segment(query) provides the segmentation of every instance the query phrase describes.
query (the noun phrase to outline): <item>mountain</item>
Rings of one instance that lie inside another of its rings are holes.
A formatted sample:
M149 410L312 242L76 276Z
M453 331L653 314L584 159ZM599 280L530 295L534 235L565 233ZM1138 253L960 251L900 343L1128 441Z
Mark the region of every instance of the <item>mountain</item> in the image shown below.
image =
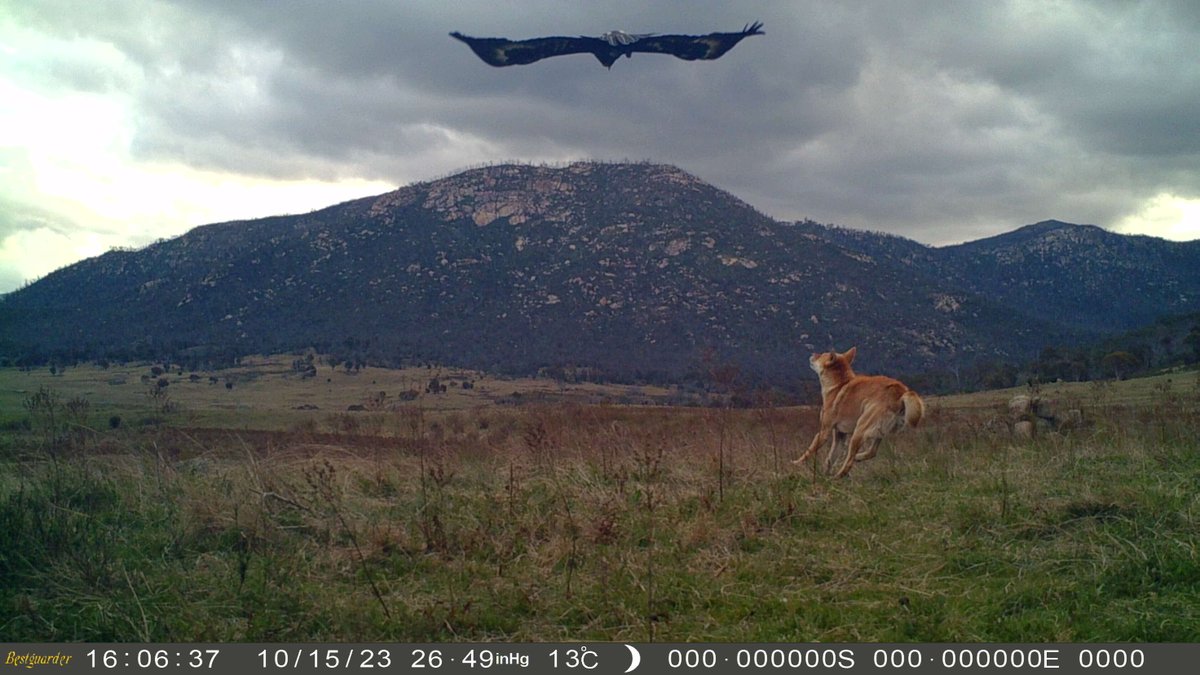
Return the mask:
M1148 236L1115 234L1093 225L1081 225L1048 220L993 237L936 249L896 236L807 223L801 224L806 230L843 246L950 281L961 290L993 299L1003 305L1034 316L1053 317L1057 323L1093 333L1110 334L1139 327L1165 316L1195 311L1200 300L1200 241L1174 242Z
M1166 315L1195 311L1200 302L1200 241L1177 243L1146 236L1119 235L1091 225L1074 225L1057 221L1044 221L1009 233L937 250L947 276L977 292L1013 307L1036 309L1036 313L1058 317L1058 321L1105 333L1139 327Z
M218 355L309 348L385 363L436 361L516 374L571 365L593 369L612 379L677 381L729 361L757 380L805 379L808 352L858 344L863 369L911 372L990 359L1024 360L1049 342L1081 340L1173 310L1200 310L1196 247L1059 223L1041 224L971 244L936 249L897 237L771 219L737 198L677 168L665 165L581 162L562 167L495 165L304 214L207 225L136 251L113 251L65 268L5 297L0 304L0 356L26 359L184 355L200 360Z

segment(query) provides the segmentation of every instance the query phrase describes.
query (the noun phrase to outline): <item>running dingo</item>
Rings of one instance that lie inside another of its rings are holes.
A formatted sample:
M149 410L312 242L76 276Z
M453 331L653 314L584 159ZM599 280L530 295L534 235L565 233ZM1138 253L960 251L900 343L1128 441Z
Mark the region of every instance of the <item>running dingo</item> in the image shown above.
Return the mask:
M883 438L905 425L916 426L925 414L923 400L904 384L890 377L857 375L850 366L856 354L856 346L844 353L829 352L811 355L809 365L820 377L823 401L819 429L808 449L793 463L801 464L820 449L832 435L832 444L826 460L826 473L830 470L840 445L849 437L849 444L845 459L835 477L847 475L855 461L873 459Z

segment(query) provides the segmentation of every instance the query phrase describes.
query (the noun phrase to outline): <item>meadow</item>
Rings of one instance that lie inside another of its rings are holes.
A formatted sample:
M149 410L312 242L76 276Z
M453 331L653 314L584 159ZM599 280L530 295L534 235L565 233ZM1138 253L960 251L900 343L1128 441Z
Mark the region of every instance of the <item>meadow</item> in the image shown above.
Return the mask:
M1200 641L1200 385L1196 372L1113 383L1047 385L1040 394L1084 411L1083 427L1019 441L1004 432L1003 407L1015 390L929 399L926 423L887 440L877 456L840 481L792 463L816 431L816 407L669 406L677 391L495 378L459 371L323 371L304 379L280 356L194 379L178 373L143 379L151 364L104 369L85 365L59 373L0 370L0 634L13 641L1006 641ZM448 386L443 394L424 390L434 375Z

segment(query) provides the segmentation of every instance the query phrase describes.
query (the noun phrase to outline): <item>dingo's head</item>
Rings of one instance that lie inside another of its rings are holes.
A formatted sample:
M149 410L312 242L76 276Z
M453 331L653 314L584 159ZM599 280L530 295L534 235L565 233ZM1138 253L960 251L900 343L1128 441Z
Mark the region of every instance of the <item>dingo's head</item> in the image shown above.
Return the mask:
M810 357L809 361L811 369L824 379L827 373L838 379L847 378L854 374L850 367L856 355L856 346L845 352L840 354L834 351L823 353L813 353Z

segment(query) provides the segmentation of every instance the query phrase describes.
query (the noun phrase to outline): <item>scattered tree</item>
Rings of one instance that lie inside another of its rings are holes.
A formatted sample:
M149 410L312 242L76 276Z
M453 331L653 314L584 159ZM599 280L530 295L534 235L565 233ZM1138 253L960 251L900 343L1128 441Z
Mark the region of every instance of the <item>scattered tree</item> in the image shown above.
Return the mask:
M1128 352L1122 351L1114 351L1104 356L1101 363L1105 370L1112 373L1115 379L1121 380L1139 365L1139 360L1133 355Z

